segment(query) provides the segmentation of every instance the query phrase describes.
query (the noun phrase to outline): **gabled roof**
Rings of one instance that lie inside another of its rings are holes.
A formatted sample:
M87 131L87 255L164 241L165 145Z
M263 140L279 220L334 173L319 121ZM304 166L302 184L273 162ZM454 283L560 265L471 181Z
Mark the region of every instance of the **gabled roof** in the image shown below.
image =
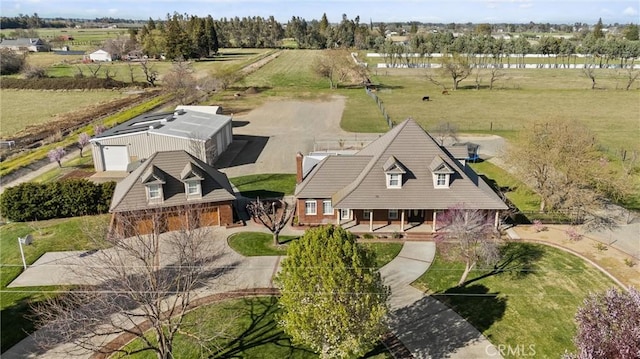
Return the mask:
M329 157L321 163L297 186L296 193L297 198L331 198L334 209L407 209L416 208L445 209L462 202L469 209L506 209L506 206L490 187L469 168L465 168L444 149L412 119L407 119L354 155ZM405 171L401 188L387 189L385 170L399 163ZM432 166L437 170L443 170L450 174L450 188L434 188Z
M187 180L192 179L203 180L205 177L203 170L192 162L188 162L180 174L180 179L184 181Z
M386 173L392 173L403 174L407 172L403 165L393 156L390 156L383 166L383 171Z
M445 162L440 156L435 156L429 167L430 170L435 174L451 174L455 173Z
M164 173L155 165L150 165L140 178L140 182L145 185L150 184L166 184Z
M0 40L0 44L6 46L23 46L42 45L43 41L39 38L18 38L16 39L4 39Z
M204 203L219 202L235 200L232 188L227 176L185 151L173 151L157 152L144 162L124 179L116 185L111 204L110 212L134 211L152 208L177 206L189 203ZM201 176L202 198L187 200L182 176L191 174ZM163 187L164 200L162 203L149 205L147 201L145 184L149 184L148 179L154 183L161 183ZM161 176L162 182L157 178Z

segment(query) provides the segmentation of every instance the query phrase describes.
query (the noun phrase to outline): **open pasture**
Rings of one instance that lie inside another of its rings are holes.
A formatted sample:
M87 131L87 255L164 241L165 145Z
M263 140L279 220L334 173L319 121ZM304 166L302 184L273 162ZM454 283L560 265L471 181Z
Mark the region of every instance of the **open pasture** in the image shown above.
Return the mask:
M565 119L580 121L594 131L605 148L614 153L621 149L640 149L638 141L640 113L640 94L638 81L628 92L622 89L624 85L617 73L611 70L601 70L596 74L598 90L590 90L590 80L585 77L580 70L540 69L504 70L505 76L494 84L494 90L488 90L488 73L481 73L480 90L475 90L475 74L461 82L458 91L448 90L449 95L442 94L442 88L428 81L425 69L374 69L372 81L380 85L376 94L384 101L387 111L393 120L399 122L411 116L428 130L442 120L456 124L461 132L497 133L512 138L515 132L537 123ZM452 80L437 75L437 79L450 89ZM430 96L430 101L422 101L422 96ZM360 131L367 132L370 128L364 127Z

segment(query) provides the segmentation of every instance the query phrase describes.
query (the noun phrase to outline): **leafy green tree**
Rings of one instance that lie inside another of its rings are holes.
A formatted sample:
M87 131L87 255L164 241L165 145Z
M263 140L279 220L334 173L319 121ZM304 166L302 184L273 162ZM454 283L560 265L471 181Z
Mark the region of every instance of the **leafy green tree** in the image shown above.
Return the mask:
M385 331L384 319L387 313L386 301L390 293L389 288L383 285L380 273L374 270L374 254L358 246L353 235L340 227L325 226L308 230L301 238L290 245L287 258L283 259L282 270L275 279L282 292L280 303L283 310L280 320L284 329L296 342L301 343L320 353L323 358L343 358L364 355Z
M205 34L207 41L208 51L208 55L214 55L218 53L219 49L219 43L217 34L214 23L213 19L210 14L205 20Z
M627 40L634 41L639 40L639 32L638 25L632 24L630 24L624 29L623 34L624 32L624 36Z

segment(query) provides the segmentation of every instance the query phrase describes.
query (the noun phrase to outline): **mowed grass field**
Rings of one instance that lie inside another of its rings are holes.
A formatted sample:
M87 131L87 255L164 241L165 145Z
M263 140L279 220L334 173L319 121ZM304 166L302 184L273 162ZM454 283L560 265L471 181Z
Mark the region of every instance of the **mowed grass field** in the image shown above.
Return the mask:
M53 120L55 115L76 111L81 108L109 101L126 95L118 91L105 90L85 91L51 91L29 90L14 90L2 89L0 93L0 137L6 138L29 126L36 126Z

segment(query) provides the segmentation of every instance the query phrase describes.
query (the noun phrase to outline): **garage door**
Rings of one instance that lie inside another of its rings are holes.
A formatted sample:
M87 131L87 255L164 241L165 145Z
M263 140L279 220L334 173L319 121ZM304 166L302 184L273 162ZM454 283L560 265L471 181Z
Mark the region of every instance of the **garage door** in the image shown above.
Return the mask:
M105 167L105 171L126 171L129 160L127 146L103 146L103 155Z

